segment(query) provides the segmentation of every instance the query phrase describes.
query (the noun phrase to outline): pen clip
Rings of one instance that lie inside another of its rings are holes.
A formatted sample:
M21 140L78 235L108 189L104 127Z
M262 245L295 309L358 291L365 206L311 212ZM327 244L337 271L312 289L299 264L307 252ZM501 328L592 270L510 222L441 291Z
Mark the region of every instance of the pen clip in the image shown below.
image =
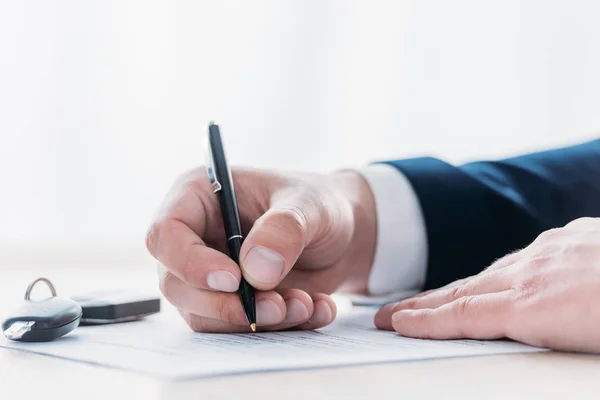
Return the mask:
M209 178L214 193L216 193L222 189L222 186L218 180L215 171L215 166L210 143L210 127L213 123L211 122L208 127L205 142L205 158L207 174Z

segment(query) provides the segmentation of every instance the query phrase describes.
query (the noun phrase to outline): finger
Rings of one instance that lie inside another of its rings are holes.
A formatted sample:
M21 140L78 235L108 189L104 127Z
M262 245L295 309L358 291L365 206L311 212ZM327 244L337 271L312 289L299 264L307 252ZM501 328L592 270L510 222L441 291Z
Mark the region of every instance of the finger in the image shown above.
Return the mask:
M170 218L178 220L190 227L200 238L204 235L209 219L214 219L214 213L219 210L211 204L213 202L202 202L203 197L210 200L211 188L207 178L205 177L202 169L195 169L178 178L177 181L166 195L155 218L155 222L150 228L147 238L150 252L152 252L154 233L159 234L153 228L161 222Z
M400 309L399 302L395 302L384 305L374 316L374 323L377 328L383 330L393 330L391 318L394 313ZM412 297L411 299L421 298L443 290L452 288L464 284L475 276L471 276L469 277L457 280L439 288L427 290Z
M475 278L469 280L462 284L451 287L446 289L435 291L426 296L403 300L396 305L394 312L403 309L412 309L437 308L445 304L450 303L462 297L489 293L500 292L510 289L511 285L510 275L506 271L499 270L488 273L483 273Z
M511 265L520 259L523 255L517 254L520 252L516 252L508 255L504 257L499 259L482 272L491 271L503 268L507 266ZM480 275L473 275L465 278L459 279L441 287L433 289L428 290L420 293L413 297L423 297L437 291L453 288L462 285L475 278L479 276Z
M273 331L293 328L299 330L307 330L318 329L331 323L335 318L337 312L335 304L328 295L317 294L312 297L316 300L314 320L300 325L287 324L283 323L278 325L264 326L259 326L257 331ZM235 324L228 322L199 316L184 310L180 309L179 312L190 327L196 332L215 333L246 332L251 331L247 324Z
M284 320L281 324L273 325L260 325L257 327L259 331L275 331L293 328L302 323L307 321L313 314L314 306L311 296L300 290L291 289L289 290L284 290L280 293L284 299L286 304L286 316ZM191 328L197 332L212 332L216 333L233 332L251 332L247 323L241 325L214 319L199 316L180 308L179 311Z
M374 323L377 329L384 330L393 330L393 327L391 319L393 314L397 311L396 308L400 302L391 303L387 304L377 311L374 318Z
M204 187L200 184L199 173L194 170L194 173L185 175L167 196L161 211L147 234L146 243L149 252L182 280L198 288L232 292L237 290L241 275L239 268L230 258L219 252L206 247L204 242L201 238L204 234L209 219L214 219L214 207L200 199L206 196Z
M463 297L436 309L401 310L392 315L393 327L401 336L428 339L458 339L462 338L483 339L496 339L505 337L511 307L515 291L509 290L503 292Z
M313 294L312 297L314 304L314 311L309 321L303 324L298 325L296 329L305 330L311 330L321 328L328 325L333 322L337 314L337 306L328 294Z
M173 274L185 282L199 289L207 289L226 292L235 292L238 288L241 277L241 272L239 267L233 260L222 253L205 246L203 241L186 225L175 219L166 219L155 228L157 237L153 246L154 256Z
M249 325L238 294L234 293L213 292L195 288L187 284L166 269L162 274L160 281L160 289L166 299L178 309L206 318L224 321L236 325ZM257 326L277 325L283 322L286 314L286 304L280 293L272 292L256 292L256 302Z
M393 329L391 316L398 311L406 309L434 309L454 301L462 297L498 292L510 289L511 285L510 277L508 273L501 270L485 273L463 280L455 285L448 285L446 289L442 288L431 292L424 296L415 297L384 306L375 316L375 325L380 329L389 330Z
M260 290L269 290L275 288L284 278L296 262L306 245L312 238L318 219L318 211L316 205L307 203L302 205L302 198L291 197L275 202L267 212L257 219L243 244L240 255L243 274L250 284Z
M298 289L285 289L277 291L282 295L286 305L286 315L284 320L281 324L265 327L266 330L284 330L293 328L308 321L313 315L315 307L312 297L307 293Z
M480 274L457 280L439 288L426 291L402 302L392 303L386 305L377 312L374 319L374 323L378 329L387 330L393 330L391 317L396 312L402 309L417 308L435 308L454 300L459 297L460 291L456 289L464 286L475 279L479 279L483 276L511 265L521 259L523 255L521 251L516 251L505 256L499 259ZM420 303L418 299L426 297L431 304ZM508 290L508 286L504 287L504 282L501 286L497 287L496 291ZM469 294L477 294L482 292L475 291ZM493 275L485 279L493 278L493 280L496 275ZM485 280L479 283L484 284Z
M199 316L180 310L180 313L190 328L196 332L209 333L247 333L252 332L250 328L247 324L243 325L238 325L222 321ZM287 329L285 325L278 325L276 326L257 326L257 332L266 332L277 331Z
M246 324L241 325L215 319L208 318L196 315L184 310L178 310L190 328L195 332L210 333L238 333L251 332L250 327ZM261 327L257 327L257 330L262 330Z

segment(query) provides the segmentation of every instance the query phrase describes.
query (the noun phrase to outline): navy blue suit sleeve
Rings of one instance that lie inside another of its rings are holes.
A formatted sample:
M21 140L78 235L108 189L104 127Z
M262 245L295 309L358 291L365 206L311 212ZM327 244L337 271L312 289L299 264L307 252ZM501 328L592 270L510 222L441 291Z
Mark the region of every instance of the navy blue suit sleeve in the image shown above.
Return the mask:
M579 217L600 217L600 140L569 147L524 155L499 161L472 162L458 167L434 158L419 158L384 162L399 169L410 181L420 201L427 230L428 250L426 289L439 287L457 279L476 274L499 258L510 252L526 247L543 231L562 226Z

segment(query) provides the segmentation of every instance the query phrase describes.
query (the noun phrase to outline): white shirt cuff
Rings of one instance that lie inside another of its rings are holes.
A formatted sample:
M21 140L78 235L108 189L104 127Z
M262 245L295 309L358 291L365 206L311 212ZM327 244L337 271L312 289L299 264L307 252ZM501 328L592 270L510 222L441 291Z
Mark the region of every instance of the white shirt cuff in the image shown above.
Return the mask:
M425 283L427 263L427 246L426 229L419 201L408 179L398 169L386 164L374 164L359 170L369 184L373 193L376 205L377 217L377 241L374 260L371 270L368 283L368 290L371 295L388 297L396 293L401 297L406 297L407 292L419 292Z

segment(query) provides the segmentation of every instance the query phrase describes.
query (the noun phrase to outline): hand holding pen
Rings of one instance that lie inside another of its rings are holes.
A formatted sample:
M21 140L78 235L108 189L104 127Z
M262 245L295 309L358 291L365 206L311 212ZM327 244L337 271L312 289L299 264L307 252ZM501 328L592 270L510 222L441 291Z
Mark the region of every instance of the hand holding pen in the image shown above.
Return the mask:
M257 330L316 329L330 324L336 316L336 306L329 294L338 291L364 292L373 256L376 237L376 218L374 201L368 185L357 172L341 172L328 175L287 173L254 169L234 168L226 176L235 190L228 196L237 207L222 205L221 194L226 180L215 174L216 180L211 185L210 168L202 167L190 172L177 181L148 233L147 246L152 255L161 262L160 287L167 300L178 308L192 329L203 332L250 332L253 319L251 303L242 299L251 297L251 289L244 289L244 280L254 290ZM222 133L221 143L235 138ZM239 234L246 237L232 240L227 239ZM218 157L213 153L215 165Z

